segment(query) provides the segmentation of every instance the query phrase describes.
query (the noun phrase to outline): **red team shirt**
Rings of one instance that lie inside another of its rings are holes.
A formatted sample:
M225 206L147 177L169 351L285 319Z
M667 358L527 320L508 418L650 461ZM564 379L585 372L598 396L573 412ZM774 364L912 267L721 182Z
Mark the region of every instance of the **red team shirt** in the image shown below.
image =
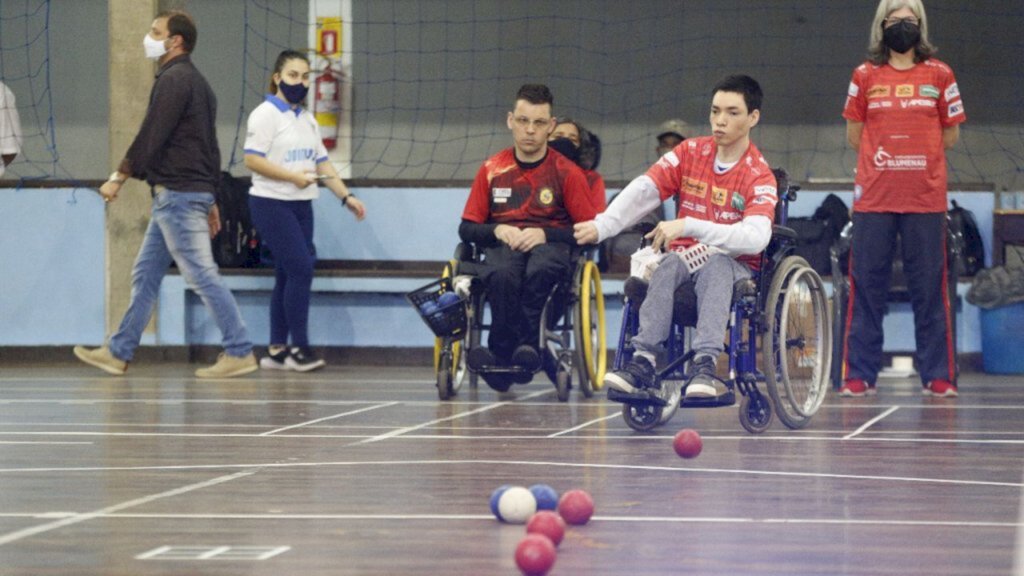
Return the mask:
M945 212L947 208L947 174L945 153L942 143L942 130L966 121L963 104L953 72L946 64L931 57L908 70L897 70L888 64L878 65L867 62L856 68L853 74L843 115L847 120L864 123L861 139L855 183L854 210L860 212L926 213Z
M476 175L462 218L471 222L509 224L517 227L568 228L574 223L592 220L597 214L589 198L591 191L583 172L570 160L550 148L546 156L537 167L522 169L515 159L513 148L509 148L486 160Z
M774 222L776 205L778 201L777 183L769 165L752 142L734 167L723 174L716 174L713 167L718 148L712 137L698 137L685 140L651 167L647 173L657 186L662 202L671 197L678 196L678 218L688 217L728 225L735 224L747 216L764 216ZM689 237L682 237L671 242L671 249L688 248L699 241ZM756 270L760 264L758 255L742 255L736 259Z

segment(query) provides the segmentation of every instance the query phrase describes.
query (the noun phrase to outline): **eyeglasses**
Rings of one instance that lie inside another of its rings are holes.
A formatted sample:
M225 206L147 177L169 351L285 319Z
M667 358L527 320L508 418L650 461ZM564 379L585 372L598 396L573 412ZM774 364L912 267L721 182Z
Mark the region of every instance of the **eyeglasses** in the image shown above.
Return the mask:
M917 26L920 24L919 20L915 17L905 17L901 18L895 17L891 17L883 20L884 26L888 27L904 22Z
M537 130L542 130L550 125L551 119L541 119L531 120L526 117L519 116L512 119L519 127L526 128L532 125Z

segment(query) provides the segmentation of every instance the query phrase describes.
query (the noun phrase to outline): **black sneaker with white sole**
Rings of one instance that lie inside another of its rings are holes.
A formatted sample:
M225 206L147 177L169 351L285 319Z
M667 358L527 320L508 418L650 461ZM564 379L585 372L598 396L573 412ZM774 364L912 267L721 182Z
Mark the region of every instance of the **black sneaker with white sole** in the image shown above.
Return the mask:
M728 391L720 382L716 376L716 363L714 357L707 355L702 355L695 358L692 365L692 374L685 388L685 399L715 398Z
M639 355L634 355L631 361L620 371L605 373L604 384L610 388L623 393L632 394L641 390L653 388L655 384L655 372L654 368L648 359Z
M318 369L326 365L324 360L316 356L314 352L308 347L293 347L285 361L286 365L291 369L300 372L307 372Z
M289 352L287 348L281 348L274 352L272 348L268 348L268 356L261 358L259 363L261 368L273 370L291 370L290 366L285 362L289 356Z

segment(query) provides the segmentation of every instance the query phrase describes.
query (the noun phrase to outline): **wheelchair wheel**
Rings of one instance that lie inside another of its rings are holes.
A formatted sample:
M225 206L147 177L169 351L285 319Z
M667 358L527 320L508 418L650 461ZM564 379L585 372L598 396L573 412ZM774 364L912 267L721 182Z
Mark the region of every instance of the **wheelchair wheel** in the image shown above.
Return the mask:
M782 260L772 278L765 311L767 318L767 335L763 358L768 392L780 419L788 428L797 429L806 426L823 402L829 380L832 355L831 331L829 326L828 305L822 280L803 258L791 256Z
M663 423L663 417L664 407L652 404L627 403L623 405L622 411L623 417L628 426L632 429L639 432L648 432Z
M451 354L448 377L452 382L450 387L451 391L449 397L459 390L467 374L465 359L462 353L462 341L454 341L451 345ZM438 382L440 381L442 351L444 347L444 339L435 336L434 345L434 367ZM442 271L441 278L447 278L454 276L457 261L453 259L446 263ZM442 396L442 400L447 399Z
M772 421L773 413L771 402L765 396L758 392L752 394L743 396L739 409L739 416L740 422L744 429L751 433L756 434L762 433L770 427Z
M437 366L436 373L436 382L439 399L443 401L451 398L455 393L453 382L453 366L452 361L453 357L451 351L446 351L441 353Z
M592 398L594 390L602 388L604 375L607 367L607 351L604 301L599 272L595 263L586 260L576 276L578 291L576 304L573 311L573 323L575 346L575 356L574 361L578 370L580 388L585 397Z
M568 401L570 391L572 375L571 370L560 367L556 373L555 383L556 389L556 394L559 401L564 402Z

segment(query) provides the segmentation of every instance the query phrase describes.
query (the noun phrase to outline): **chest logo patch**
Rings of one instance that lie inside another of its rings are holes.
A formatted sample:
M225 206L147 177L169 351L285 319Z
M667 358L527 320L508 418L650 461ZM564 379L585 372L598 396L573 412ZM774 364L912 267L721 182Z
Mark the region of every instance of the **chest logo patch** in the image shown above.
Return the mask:
M895 97L914 97L914 86L911 84L906 84L904 85L897 85L895 89Z
M712 187L712 194L711 199L713 203L720 206L724 206L729 196L729 191L723 188L716 187Z
M873 85L867 92L867 98L869 99L889 97L890 95L890 85Z
M686 178L683 187L684 193L690 195L700 198L705 198L707 191L707 183L691 178Z
M540 192L538 197L541 204L545 206L550 206L553 202L554 198L554 194L550 188L543 188Z

